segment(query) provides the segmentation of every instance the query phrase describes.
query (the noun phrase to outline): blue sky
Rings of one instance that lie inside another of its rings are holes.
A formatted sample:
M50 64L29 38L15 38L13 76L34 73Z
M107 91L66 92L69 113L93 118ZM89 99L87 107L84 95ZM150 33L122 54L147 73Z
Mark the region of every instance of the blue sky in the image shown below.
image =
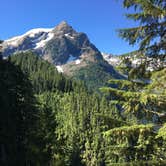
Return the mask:
M74 29L80 32L85 32L88 36L90 40L100 51L105 52L116 54L120 54L128 52L137 49L137 46L129 46L129 44L120 38L119 38L116 30L120 28L136 26L136 23L130 20L127 20L124 15L127 11L122 7L122 0L1 0L0 11L0 18L1 22L0 29L0 39L6 39L15 36L20 35L31 29L36 28L51 28L55 26L59 23L64 20L68 22Z

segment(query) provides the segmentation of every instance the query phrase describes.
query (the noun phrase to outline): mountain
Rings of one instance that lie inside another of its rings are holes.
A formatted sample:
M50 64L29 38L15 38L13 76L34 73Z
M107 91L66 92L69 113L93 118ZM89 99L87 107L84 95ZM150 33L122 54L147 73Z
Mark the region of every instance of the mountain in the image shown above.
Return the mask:
M63 21L54 28L50 29L42 29L44 28L33 29L20 36L14 37L3 42L3 52L4 56L6 56L17 53L21 52L32 51L44 59L55 65L58 71L63 73L71 77L83 80L88 83L91 82L95 87L97 81L97 86L101 86L106 83L108 79L112 78L112 77L117 79L124 78L115 70L114 70L113 66L108 64L103 58L102 54L100 52L90 41L85 33L76 32L67 22Z
M68 63L73 63L78 64L85 65L85 61L88 60L89 62L93 62L97 60L102 59L102 57L98 49L92 44L90 42L86 34L84 33L79 33L75 31L72 27L65 22L64 21L52 29L42 29L44 28L33 29L20 36L14 37L3 42L4 57L17 52L22 52L30 50L32 50L48 61L53 63L56 65L62 65Z
M161 68L162 68L166 67L166 59L154 58L145 56L142 52L137 51L133 51L128 53L116 56L115 56L111 54L106 53L102 53L103 58L111 65L117 68L118 67L128 67L135 68L139 67L142 63L146 63L146 70L149 71L155 71Z

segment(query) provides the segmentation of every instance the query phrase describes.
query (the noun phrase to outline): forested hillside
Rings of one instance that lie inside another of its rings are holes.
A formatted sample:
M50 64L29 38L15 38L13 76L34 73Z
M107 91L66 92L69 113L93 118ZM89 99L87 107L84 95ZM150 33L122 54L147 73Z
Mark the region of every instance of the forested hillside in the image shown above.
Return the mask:
M33 142L33 134L37 127L37 120L38 110L36 106L37 101L33 93L31 83L26 75L22 72L20 68L8 61L0 60L0 118L0 165L4 166L13 165L25 165L32 162L30 156L33 156L31 149Z
M31 52L26 52L28 53L22 53L16 54L12 56L9 58L11 62L12 62L16 65L20 66L20 67L24 74L28 75L31 82L32 83L34 92L38 94L46 91L56 91L58 90L64 92L70 91L75 87L74 83L75 82L70 79L66 77L57 71L56 67L48 62L42 59L35 54Z
M108 83L108 87L101 88L102 95L88 92L82 82L78 81L72 81L56 71L55 67L31 53L22 53L11 57L7 60L1 60L0 70L1 78L0 90L1 114L1 153L0 161L1 165L9 165L52 166L85 166L97 166L122 165L134 165L138 166L147 165L165 165L166 156L165 141L165 107L165 92L157 94L153 91L158 85L157 81L149 85L140 84L125 80L112 80ZM165 71L155 72L153 78ZM159 78L164 79L164 77Z

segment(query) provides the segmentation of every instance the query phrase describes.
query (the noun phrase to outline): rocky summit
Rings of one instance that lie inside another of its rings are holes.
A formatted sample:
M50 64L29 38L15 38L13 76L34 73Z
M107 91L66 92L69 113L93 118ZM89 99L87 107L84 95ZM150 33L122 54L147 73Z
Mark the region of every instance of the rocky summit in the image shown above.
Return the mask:
M102 56L98 49L92 44L90 42L86 34L84 33L79 33L74 30L67 22L63 21L53 29L45 29L43 28L33 29L29 31L23 35L15 37L12 38L5 41L3 45L4 47L4 55L7 56L14 53L29 51L29 50L33 51L42 57L50 62L55 64L58 68L58 69L62 68L61 65L68 64L75 64L80 66L84 66L86 65L86 61L90 62L94 62L97 60L101 60Z
M7 56L21 52L32 51L44 59L54 64L59 72L62 72L67 75L76 77L83 80L87 80L85 79L96 81L96 79L103 78L98 82L104 82L107 80L106 77L109 78L111 77L116 78L122 78L122 76L114 69L112 65L108 64L108 62L104 60L102 55L100 51L92 44L85 33L75 31L67 22L63 21L54 28L49 29L41 28L33 29L20 36L14 37L3 42L3 52L4 56ZM100 74L103 77L99 77ZM101 80L104 79L105 81Z

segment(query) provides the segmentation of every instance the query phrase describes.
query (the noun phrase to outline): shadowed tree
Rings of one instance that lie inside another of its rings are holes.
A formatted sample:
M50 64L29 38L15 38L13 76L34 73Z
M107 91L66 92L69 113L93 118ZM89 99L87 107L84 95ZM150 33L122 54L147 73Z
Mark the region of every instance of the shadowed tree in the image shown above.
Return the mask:
M36 129L35 127L37 111L35 104L35 98L34 98L31 84L27 78L22 72L19 67L13 65L10 61L6 60L0 60L0 165L8 166L19 165L17 166L29 165L33 161L29 157L29 155L32 155L30 151L31 147L32 138L32 134Z

